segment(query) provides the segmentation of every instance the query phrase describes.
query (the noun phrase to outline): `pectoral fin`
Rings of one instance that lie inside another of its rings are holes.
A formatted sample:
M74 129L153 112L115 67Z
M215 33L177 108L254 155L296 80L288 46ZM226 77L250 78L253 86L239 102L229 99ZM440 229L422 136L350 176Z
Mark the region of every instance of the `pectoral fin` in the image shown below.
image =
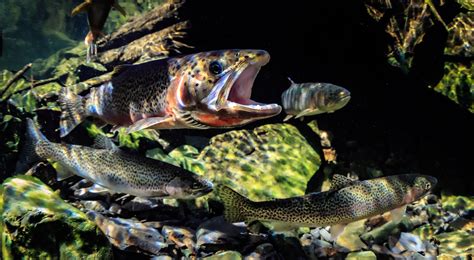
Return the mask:
M343 232L345 230L346 224L338 224L331 226L330 231L332 238L335 241L337 241L338 238Z
M120 12L124 17L126 14L125 10L116 2L115 2L113 6L116 10Z
M288 115L282 120L285 122L289 120L294 116L292 115Z
M397 223L401 221L406 211L406 205L401 207L390 211L391 218L393 222Z
M81 12L83 12L87 11L87 9L93 4L90 2L84 2L74 8L71 13L71 16L75 16L77 14Z
M57 178L56 176L57 181L61 181L71 177L75 175L74 173L69 170L63 165L59 163L54 163L53 166L55 169L57 173Z
M127 133L131 133L137 131L148 128L161 128L160 125L168 125L173 123L174 118L172 117L166 116L168 117L152 117L139 120L132 125L128 127L127 132Z
M302 111L298 114L297 114L295 118L298 118L303 117L310 114L314 114L315 110L316 109L306 109Z

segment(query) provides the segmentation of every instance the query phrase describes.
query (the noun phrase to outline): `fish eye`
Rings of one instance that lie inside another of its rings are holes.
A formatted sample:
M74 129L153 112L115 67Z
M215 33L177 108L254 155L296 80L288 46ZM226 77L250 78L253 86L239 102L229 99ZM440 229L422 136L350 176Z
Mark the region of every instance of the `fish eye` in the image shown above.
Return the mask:
M200 189L201 188L201 184L197 182L193 182L192 187L190 188L195 189Z
M209 66L209 69L212 74L217 75L221 73L222 73L223 69L223 68L220 62L216 61L212 61Z
M425 185L425 189L428 190L431 188L431 184L430 183L426 183Z

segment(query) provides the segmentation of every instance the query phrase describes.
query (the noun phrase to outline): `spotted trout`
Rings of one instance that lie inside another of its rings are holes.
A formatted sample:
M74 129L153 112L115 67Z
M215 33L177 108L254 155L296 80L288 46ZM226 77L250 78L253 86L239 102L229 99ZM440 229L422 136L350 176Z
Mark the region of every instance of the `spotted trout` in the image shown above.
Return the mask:
M25 171L31 163L44 159L48 159L59 163L58 179L62 180L74 174L89 180L113 192L129 194L140 197L179 198L185 199L197 197L212 192L212 184L193 173L171 164L125 152L116 147L111 140L103 136L99 136L96 140L95 148L77 145L52 143L42 134L31 119L27 119L27 125L26 136L17 167L17 172Z
M281 97L283 106L287 116L284 120L285 122L293 117L298 118L324 113L331 113L345 106L350 101L350 92L346 89L342 87L328 83L296 83L289 78L291 84L290 88L283 92Z
M117 127L126 127L128 132L132 132L147 128L160 129L183 128L203 129L212 128L224 128L240 126L261 119L277 115L281 112L281 107L277 104L265 104L257 102L251 99L253 83L261 67L269 62L270 56L265 50L222 50L218 51L205 52L184 56L152 61L135 65L125 65L116 67L111 80L96 88L91 89L90 93L84 97L73 94L69 88L64 88L60 94L59 99L62 109L60 128L60 136L65 136L88 116L98 118Z
M88 46L87 57L87 62L91 61L91 57L97 56L97 50L96 41L105 34L102 31L111 9L113 7L117 10L123 15L125 15L125 10L114 0L86 0L72 10L71 15L73 16L81 12L87 12L87 15L89 27L89 31L85 38L84 42Z
M331 233L335 239L342 233L346 224L362 219L371 217L391 210L393 220L399 221L403 215L406 205L420 199L428 193L437 183L436 178L429 176L413 174L397 175L362 181L356 181L337 174L333 177L331 189L325 192L313 193L298 197L258 202L249 200L226 186L218 186L217 191L224 204L224 216L227 221L233 223L259 221L275 230L287 230L299 227L306 227L331 226Z

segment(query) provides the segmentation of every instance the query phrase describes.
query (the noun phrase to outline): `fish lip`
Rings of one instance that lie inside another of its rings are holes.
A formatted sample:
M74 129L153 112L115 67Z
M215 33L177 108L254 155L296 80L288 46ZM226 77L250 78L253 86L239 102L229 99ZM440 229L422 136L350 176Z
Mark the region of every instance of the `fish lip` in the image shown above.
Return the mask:
M269 55L265 55L255 60L248 61L236 66L233 71L228 72L228 74L223 76L218 84L219 89L215 92L213 97L208 96L203 101L212 110L218 111L223 110L230 110L233 112L239 112L239 111L256 114L266 117L274 116L280 113L282 109L280 105L274 103L270 104L265 104L254 101L250 99L251 94L254 82L262 66L266 65L270 60ZM250 103L248 104L243 104L229 100L233 89L238 87L241 85L236 85L244 76L248 77L242 80L247 80L246 85L242 87L246 93L246 97L238 97Z
M339 101L342 105L343 103L342 107L348 104L351 98L351 96L352 95L348 94L344 96L339 99Z

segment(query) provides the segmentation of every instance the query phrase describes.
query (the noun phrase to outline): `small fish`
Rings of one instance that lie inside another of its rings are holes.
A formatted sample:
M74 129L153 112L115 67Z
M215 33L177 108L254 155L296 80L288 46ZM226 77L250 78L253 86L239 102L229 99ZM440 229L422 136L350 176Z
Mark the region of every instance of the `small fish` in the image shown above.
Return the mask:
M281 112L281 107L276 104L265 104L254 101L250 98L254 81L261 67L269 62L270 56L265 50L223 50L218 51L205 52L184 56L152 61L135 65L124 65L116 67L110 81L105 83L99 87L91 89L91 93L84 97L73 94L69 88L63 88L59 96L62 112L60 126L60 132L61 138L65 136L88 116L99 118L108 123L116 126L113 131L120 127L127 127L128 133L148 128L157 129L186 128L200 129L233 127L243 125L261 119L277 115Z
M288 114L284 121L290 120L293 116L297 116L294 118L301 118L305 116L309 116L324 113L331 113L345 106L350 101L350 92L344 88L328 83L295 83L289 78L291 84L290 88L283 92L281 97L284 110Z
M88 47L87 56L87 62L90 62L91 58L97 56L97 48L96 41L105 34L102 31L110 11L113 6L118 11L125 16L125 10L114 0L85 0L84 2L76 7L72 10L71 15L74 16L82 11L87 12L88 17L89 31L85 38L85 43Z
M337 174L333 177L331 189L325 192L313 193L302 196L268 201L256 202L249 200L226 186L218 186L217 191L225 206L224 216L227 221L232 223L245 221L246 222L259 221L275 230L289 230L299 227L306 227L331 226L332 237L336 240L347 224L361 219L368 218L391 210L392 220L399 221L405 211L406 205L420 199L428 193L437 183L436 178L430 176L413 174L398 175L378 178L362 181L356 181Z
M70 177L74 174L89 180L113 192L129 194L140 197L179 198L187 199L204 195L212 191L212 184L193 173L176 166L156 160L124 152L114 145L111 140L102 135L96 139L95 148L77 145L52 143L39 131L32 119L28 118L26 136L24 144L17 167L17 172L25 171L30 163L44 159L49 159L59 163L58 178L60 180Z

